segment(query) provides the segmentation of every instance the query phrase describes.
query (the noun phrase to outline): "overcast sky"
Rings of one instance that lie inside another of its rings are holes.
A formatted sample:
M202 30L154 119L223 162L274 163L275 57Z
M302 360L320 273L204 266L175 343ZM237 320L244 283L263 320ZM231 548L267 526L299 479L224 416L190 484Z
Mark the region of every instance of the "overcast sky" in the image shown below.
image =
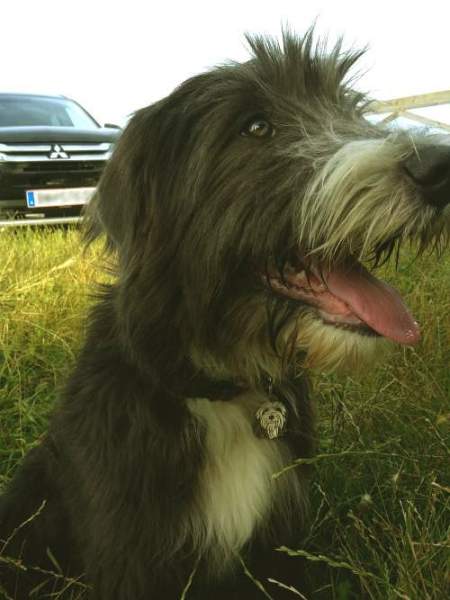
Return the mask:
M1 0L0 91L25 91L63 94L77 99L101 122L123 122L127 114L167 94L184 79L226 59L245 60L248 56L243 37L244 32L278 34L283 23L302 34L317 18L317 29L333 38L343 35L349 47L370 46L362 65L367 70L358 87L381 99L450 89L450 8L448 2L438 0L374 2L346 0L243 0L201 1L73 0ZM450 106L428 109L429 116L450 122Z

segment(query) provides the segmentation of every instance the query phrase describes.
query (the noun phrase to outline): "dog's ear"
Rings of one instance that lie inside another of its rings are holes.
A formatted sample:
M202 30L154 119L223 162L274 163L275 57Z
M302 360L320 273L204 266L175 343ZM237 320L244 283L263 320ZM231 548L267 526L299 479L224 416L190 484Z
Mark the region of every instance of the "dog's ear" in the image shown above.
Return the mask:
M135 364L142 364L145 371L157 382L164 378L162 374L177 367L174 350L165 340L175 340L181 358L181 342L177 334L175 314L180 294L176 260L172 260L175 244L173 209L178 203L173 199L173 188L182 149L186 145L183 109L172 95L137 112L121 136L100 180L97 191L87 210L87 226L86 237L88 244L105 232L108 251L117 255L117 280L114 290L114 301L121 317L120 332L122 342L132 356Z
M139 111L134 115L122 134L112 155L105 168L94 196L86 210L85 219L85 238L88 244L104 233L106 233L108 251L117 251L121 259L126 261L134 252L136 245L143 242L143 236L150 231L154 217L156 188L158 184L156 174L161 171L162 156L160 139L167 124L168 115L165 113L163 100Z

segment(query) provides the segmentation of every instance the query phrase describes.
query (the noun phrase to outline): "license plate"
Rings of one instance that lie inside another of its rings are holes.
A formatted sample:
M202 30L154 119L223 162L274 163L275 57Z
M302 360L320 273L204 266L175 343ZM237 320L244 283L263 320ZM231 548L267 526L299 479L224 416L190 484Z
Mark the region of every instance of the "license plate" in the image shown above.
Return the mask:
M72 188L60 189L34 190L26 191L26 198L28 208L45 207L56 207L72 205L83 205L89 202L95 190L92 186L87 188Z

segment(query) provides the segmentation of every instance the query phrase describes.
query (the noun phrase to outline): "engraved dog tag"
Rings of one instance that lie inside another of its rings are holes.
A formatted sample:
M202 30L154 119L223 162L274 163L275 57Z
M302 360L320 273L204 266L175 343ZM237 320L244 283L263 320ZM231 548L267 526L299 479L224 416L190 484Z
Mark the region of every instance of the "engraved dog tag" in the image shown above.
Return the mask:
M260 435L269 439L275 439L281 436L287 423L287 410L283 403L276 401L267 401L260 407L256 413L256 419L257 429Z

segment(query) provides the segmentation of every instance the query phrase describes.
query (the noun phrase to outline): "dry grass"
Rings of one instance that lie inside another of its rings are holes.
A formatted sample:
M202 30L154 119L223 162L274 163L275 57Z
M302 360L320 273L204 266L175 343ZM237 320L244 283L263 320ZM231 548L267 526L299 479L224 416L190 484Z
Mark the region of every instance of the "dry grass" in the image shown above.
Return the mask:
M402 348L395 350L387 363L362 377L315 376L313 386L319 414L321 447L314 463L315 473L312 491L311 529L307 538L299 539L297 548L279 549L298 556L297 560L307 563L308 582L301 594L308 599L340 600L365 599L443 600L450 597L449 546L449 513L450 472L449 449L450 394L450 259L448 255L440 259L425 257L414 263L406 256L398 272L388 271L387 275L404 294L422 326L424 339L416 349ZM83 257L78 231L0 231L0 450L0 487L10 478L18 461L45 430L47 416L56 399L58 390L72 364L83 335L83 325L93 281L99 278L99 257L96 248ZM302 597L293 590L292 597Z

